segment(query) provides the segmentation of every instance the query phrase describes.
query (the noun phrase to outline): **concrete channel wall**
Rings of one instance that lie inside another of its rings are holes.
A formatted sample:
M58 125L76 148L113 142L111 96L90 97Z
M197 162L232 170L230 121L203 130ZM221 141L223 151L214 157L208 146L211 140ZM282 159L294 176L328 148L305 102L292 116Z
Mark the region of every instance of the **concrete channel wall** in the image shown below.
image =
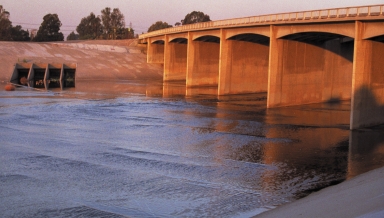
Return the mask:
M105 41L97 41L64 42L60 43L8 42L0 42L0 82L6 83L10 81L16 66L18 68L35 64L40 63L51 64L46 67L51 71L57 68L55 64L77 64L76 69L76 80L106 80L110 81L119 80L161 80L163 75L163 70L160 64L146 64L146 55L142 52L143 48L132 43L124 47L124 40L118 40L114 41L110 40Z

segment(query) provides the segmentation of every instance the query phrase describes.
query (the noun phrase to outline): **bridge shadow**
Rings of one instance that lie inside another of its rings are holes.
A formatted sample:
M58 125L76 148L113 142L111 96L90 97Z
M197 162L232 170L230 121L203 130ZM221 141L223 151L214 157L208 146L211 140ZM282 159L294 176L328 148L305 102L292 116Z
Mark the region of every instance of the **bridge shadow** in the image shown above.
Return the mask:
M384 124L384 104L381 104L380 101L384 102L384 84L373 84L369 87L365 85L359 88L354 94L354 104L351 105L352 114L354 122L360 123L362 127L367 126L365 127L370 127L379 125ZM382 99L380 99L379 101L378 97Z
M350 132L348 163L348 167L347 180L358 175L383 166L384 160L384 125L382 125L374 128L362 130L354 130Z

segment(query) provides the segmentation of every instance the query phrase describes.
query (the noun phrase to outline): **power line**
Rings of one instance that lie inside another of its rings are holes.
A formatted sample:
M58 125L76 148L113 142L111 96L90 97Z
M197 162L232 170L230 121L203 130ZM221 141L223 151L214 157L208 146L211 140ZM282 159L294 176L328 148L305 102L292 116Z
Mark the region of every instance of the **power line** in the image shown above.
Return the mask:
M40 26L42 24L40 23L41 24L31 23L26 23L14 21L11 22L13 23L27 25L36 25ZM66 25L62 25L62 27L78 27L76 26Z

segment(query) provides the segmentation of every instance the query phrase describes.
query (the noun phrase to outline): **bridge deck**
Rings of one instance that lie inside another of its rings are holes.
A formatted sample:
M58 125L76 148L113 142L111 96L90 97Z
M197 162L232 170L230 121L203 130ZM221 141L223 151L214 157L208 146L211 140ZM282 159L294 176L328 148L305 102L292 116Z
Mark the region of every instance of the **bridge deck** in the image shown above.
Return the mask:
M367 6L362 6L341 8L325 9L306 11L275 14L255 16L222 20L199 23L168 28L139 35L139 39L143 39L155 36L169 34L192 31L204 30L208 29L227 28L250 26L255 26L270 25L306 23L311 22L315 23L322 22L341 22L361 20L380 20L384 19L384 5L371 5Z

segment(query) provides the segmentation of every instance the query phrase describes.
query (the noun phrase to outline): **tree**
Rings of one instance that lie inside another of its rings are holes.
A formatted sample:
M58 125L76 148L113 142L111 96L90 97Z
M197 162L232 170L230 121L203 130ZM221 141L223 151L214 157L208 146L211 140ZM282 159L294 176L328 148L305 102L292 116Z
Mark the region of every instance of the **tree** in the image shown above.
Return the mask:
M79 38L79 34L75 34L73 30L67 37L67 39L66 37L67 41L74 40L78 40Z
M209 15L202 13L204 12L197 11L193 11L185 16L184 20L182 20L182 25L191 24L195 23L211 21Z
M166 22L158 21L157 22L153 24L149 27L147 32L150 32L158 30L172 27L172 25L170 25Z
M3 41L30 41L29 33L28 29L27 31L23 30L21 26L19 25L18 25L14 27L13 28L12 23L9 19L10 15L11 14L7 11L0 5L0 40Z
M60 28L62 24L57 14L48 14L43 17L43 21L40 26L36 36L33 41L41 41L39 42L48 41L63 41L64 37L62 33L60 32Z
M19 25L16 26L11 28L11 36L13 41L30 41L29 33L28 29L27 31L23 30L21 26Z
M107 7L101 11L102 15L101 16L102 23L104 28L104 38L109 39L115 39L117 38L117 34L123 32L125 27L124 15L121 12L118 8L114 8L111 12L111 8ZM121 34L120 37L121 39Z
M90 14L90 15L86 17L82 18L80 23L77 27L76 30L79 34L79 39L96 39L100 37L103 32L103 28L101 22L101 20L99 16L95 16L95 14L91 13Z
M124 29L119 29L116 33L116 39L130 39L134 38L135 34L134 36L134 30L131 28L122 28Z
M12 24L9 18L10 13L4 9L2 8L4 7L0 6L0 40L3 41L11 41L12 39L11 32Z

